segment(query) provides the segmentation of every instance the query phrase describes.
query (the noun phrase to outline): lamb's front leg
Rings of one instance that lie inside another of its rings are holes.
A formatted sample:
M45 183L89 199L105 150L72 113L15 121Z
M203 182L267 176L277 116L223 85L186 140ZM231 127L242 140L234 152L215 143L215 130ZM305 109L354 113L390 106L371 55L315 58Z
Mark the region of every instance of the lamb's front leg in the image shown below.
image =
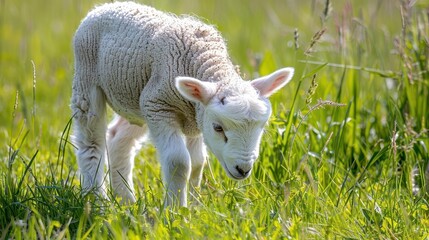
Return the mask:
M155 131L151 130L152 137L156 146L160 159L164 183L167 190L167 194L166 205L174 205L187 206L187 185L191 172L191 159L185 144L184 139L181 133L177 128L163 127L159 124Z
M200 136L198 137L190 138L187 138L187 148L190 154L192 166L192 169L190 177L191 192L192 196L196 194L196 188L200 187L202 176L203 170L206 160L207 156L207 152L205 146L203 142L203 138L204 137Z

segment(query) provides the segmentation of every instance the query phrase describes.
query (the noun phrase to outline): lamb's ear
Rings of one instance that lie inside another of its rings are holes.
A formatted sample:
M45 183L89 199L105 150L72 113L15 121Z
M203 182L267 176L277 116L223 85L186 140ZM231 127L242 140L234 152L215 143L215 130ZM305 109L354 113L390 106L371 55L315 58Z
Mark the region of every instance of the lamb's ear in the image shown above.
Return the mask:
M284 86L291 80L294 73L294 68L287 67L289 68L283 68L278 70L274 72L269 75L259 78L255 79L256 80L251 81L252 86L258 90L260 95L264 97L268 97Z
M202 104L207 105L211 98L215 95L216 91L216 84L208 82L204 82L194 78L188 77L177 77L175 80L175 85L177 89L183 97L191 101L197 102L201 102Z

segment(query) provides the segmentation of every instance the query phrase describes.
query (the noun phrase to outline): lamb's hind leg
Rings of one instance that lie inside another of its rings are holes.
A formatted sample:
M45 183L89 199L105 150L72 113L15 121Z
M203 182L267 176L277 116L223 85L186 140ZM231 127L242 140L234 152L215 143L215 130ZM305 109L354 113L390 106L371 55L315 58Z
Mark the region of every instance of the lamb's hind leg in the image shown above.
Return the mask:
M113 190L118 196L122 197L122 202L129 203L135 202L135 197L133 193L134 191L132 177L132 171L134 164L134 159L136 152L140 149L141 141L145 134L146 128L131 124L125 119L119 116L118 116L110 123L108 130L107 153L109 161L110 174L111 178L111 183Z
M81 178L81 184L83 192L86 193L94 189L105 198L106 194L103 182L104 178L105 154L105 143L106 125L105 118L106 106L104 96L101 90L96 87L82 86L81 82L78 78L74 83L72 95L72 102L71 106L74 116L74 143L77 148L77 154L78 162Z

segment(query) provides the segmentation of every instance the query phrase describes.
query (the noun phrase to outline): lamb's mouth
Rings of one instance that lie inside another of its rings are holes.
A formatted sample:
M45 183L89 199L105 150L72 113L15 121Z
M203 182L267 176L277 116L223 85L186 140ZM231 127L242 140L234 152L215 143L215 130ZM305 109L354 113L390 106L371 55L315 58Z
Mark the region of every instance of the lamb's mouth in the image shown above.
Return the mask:
M226 165L223 160L219 159L219 161L224 169L228 176L229 177L235 180L242 180L246 178L248 177L246 176L240 176L238 177L231 173L227 166Z

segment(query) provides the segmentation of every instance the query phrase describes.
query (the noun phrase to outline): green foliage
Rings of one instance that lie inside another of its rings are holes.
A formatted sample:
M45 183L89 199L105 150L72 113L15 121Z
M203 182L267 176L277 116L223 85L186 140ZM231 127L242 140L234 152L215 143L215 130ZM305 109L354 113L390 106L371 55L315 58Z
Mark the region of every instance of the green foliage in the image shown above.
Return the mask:
M245 3L224 0L210 1L143 1L160 9L177 13L192 13L217 26L227 40L232 59L240 65L244 76L250 78L268 73L282 66L296 67L295 78L284 90L272 97L273 114L261 144L261 152L250 179L238 182L228 179L214 156L205 169L202 186L188 208L163 208L164 192L155 150L148 144L137 157L134 179L138 202L130 206L122 206L112 197L108 200L98 198L95 194L81 195L74 146L70 143L71 125L69 105L73 72L72 37L80 21L91 8L101 1L47 0L33 1L1 0L0 6L0 140L3 144L0 148L0 239L147 239L173 238L184 239L294 239L323 238L372 239L377 238L424 239L429 237L428 164L429 43L428 2L390 1L249 1Z

